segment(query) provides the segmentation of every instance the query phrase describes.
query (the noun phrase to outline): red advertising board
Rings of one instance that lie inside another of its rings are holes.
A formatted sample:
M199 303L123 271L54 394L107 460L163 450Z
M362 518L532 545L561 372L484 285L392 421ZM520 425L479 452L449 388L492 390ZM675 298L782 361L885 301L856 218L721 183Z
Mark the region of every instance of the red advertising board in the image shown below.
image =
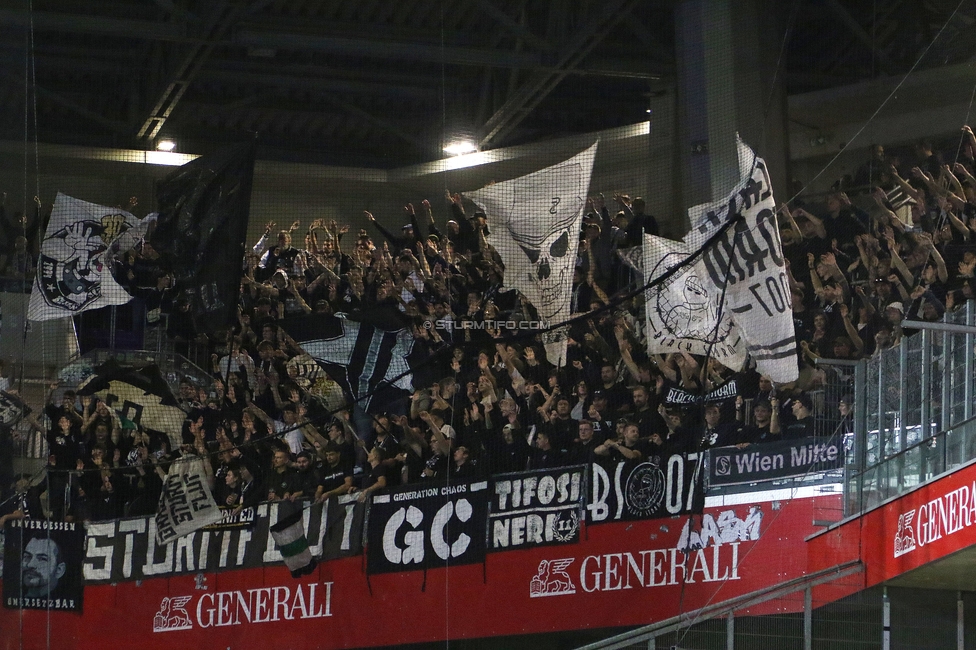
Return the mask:
M807 571L806 557L796 548L812 531L816 511L840 506L840 494L776 501L784 495L758 493L707 508L703 516L624 522L585 527L577 544L490 553L483 564L366 576L363 556L320 563L312 574L294 580L283 565L85 586L83 614L0 608L1 636L10 647L46 648L72 648L130 647L136 641L141 649L184 647L238 647L280 649L364 647L585 629L645 625L801 576ZM776 608L790 607L777 600Z
M848 561L860 559L865 564L866 586L873 586L963 549L976 543L976 465L970 465L931 483L927 484L834 529L813 537L808 545L811 571Z

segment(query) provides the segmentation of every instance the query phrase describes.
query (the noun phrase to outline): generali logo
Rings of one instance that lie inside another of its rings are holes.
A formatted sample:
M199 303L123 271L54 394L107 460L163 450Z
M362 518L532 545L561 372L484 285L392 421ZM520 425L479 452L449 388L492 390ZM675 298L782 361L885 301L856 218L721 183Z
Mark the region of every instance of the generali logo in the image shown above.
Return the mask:
M915 516L916 510L912 509L900 515L899 516L894 542L894 557L896 558L901 556L916 549L916 541L915 532L912 523Z
M332 582L297 585L293 587L281 586L235 591L204 593L193 603L195 596L164 597L160 603L160 608L153 618L153 632L165 632L201 628L331 617Z
M529 591L532 598L576 594L576 585L567 570L576 558L562 558L564 559L546 560L540 561L537 573L530 581Z

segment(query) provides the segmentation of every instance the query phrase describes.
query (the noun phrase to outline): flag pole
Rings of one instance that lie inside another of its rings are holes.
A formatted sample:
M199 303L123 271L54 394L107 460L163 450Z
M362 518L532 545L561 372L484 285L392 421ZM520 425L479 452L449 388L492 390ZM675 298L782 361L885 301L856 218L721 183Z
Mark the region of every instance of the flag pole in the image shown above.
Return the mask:
M116 305L110 305L110 319L109 342L109 349L114 352L116 347L116 321L117 309Z

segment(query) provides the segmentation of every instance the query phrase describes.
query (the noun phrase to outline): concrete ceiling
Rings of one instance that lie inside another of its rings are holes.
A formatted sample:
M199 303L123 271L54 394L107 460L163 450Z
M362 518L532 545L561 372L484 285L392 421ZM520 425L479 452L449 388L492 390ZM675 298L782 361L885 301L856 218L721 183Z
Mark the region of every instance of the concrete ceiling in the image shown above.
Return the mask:
M886 586L966 591L973 591L976 586L976 545L962 550L939 560L929 563L886 582Z

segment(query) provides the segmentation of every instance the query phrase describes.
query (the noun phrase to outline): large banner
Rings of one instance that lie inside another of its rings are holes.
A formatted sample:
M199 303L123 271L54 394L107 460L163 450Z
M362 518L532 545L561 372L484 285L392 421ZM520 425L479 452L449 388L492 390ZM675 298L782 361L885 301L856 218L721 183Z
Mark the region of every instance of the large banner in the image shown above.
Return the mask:
M535 308L540 319L548 325L556 325L569 318L572 280L583 213L598 142L584 151L565 161L521 177L493 184L465 195L486 213L490 229L487 240L500 255L505 266L504 284L519 291ZM548 360L558 367L565 364L566 340L564 331L556 330L543 334Z
M217 506L209 486L202 458L191 457L178 459L172 463L163 485L159 506L156 516L156 544L162 545L222 519L223 515Z
M751 445L743 449L728 446L707 451L708 478L709 486L731 485L800 476L843 468L843 453L842 442L838 439L803 438Z
M745 362L746 354L741 335L735 328L722 296L724 284L711 283L702 258L687 266L679 266L697 253L700 246L644 234L643 264L645 284L658 281L667 273L674 273L646 292L645 313L647 325L648 351L653 354L664 354L683 351L715 358L728 367L739 370Z
M622 520L651 519L691 513L701 513L704 506L703 482L700 467L700 453L674 454L666 459L639 462L621 462L608 467L595 463L591 465L590 498L587 506L589 523L596 524Z
M8 608L81 611L83 602L82 559L84 554L85 532L82 523L68 522L54 522L24 519L8 521L5 527L3 593L4 606Z
M177 290L189 299L196 332L210 332L235 323L242 270L241 264L249 215L256 142L242 143L198 158L179 167L160 182L157 189L158 216L157 225L151 239L152 246L160 254L159 267L175 276Z
M489 519L490 551L498 551L556 544L573 544L579 541L580 524L584 517L586 492L586 465L498 475L492 478L489 491L491 499Z
M728 197L718 202L699 205L688 209L692 229L680 243L646 235L643 260L646 280L651 281L671 273L666 279L649 291L646 306L649 351L653 353L685 351L697 354L709 354L731 368L740 369L748 353L757 363L758 371L776 382L796 381L798 371L790 289L775 214L776 209L769 176L764 162L741 140L737 139L741 180ZM678 265L700 251L699 257L692 264ZM718 238L702 248L713 236Z
M488 503L487 481L444 485L410 485L373 497L368 524L367 569L370 574L407 571L484 562L486 553L486 531Z
M86 583L114 583L193 573L210 573L281 565L282 558L268 529L280 519L278 503L262 503L252 509L243 509L239 526L221 525L220 530L209 526L164 545L156 544L156 518L144 517L89 523L84 569ZM304 504L303 523L307 540L313 556L324 561L361 554L363 549L362 533L365 523L366 506L350 494L321 504Z
M127 230L138 225L139 220L131 214L121 210L90 203L58 193L41 249L35 282L28 309L28 319L36 321L69 317L86 310L127 303L132 297L113 279L110 266L104 258L111 244Z

